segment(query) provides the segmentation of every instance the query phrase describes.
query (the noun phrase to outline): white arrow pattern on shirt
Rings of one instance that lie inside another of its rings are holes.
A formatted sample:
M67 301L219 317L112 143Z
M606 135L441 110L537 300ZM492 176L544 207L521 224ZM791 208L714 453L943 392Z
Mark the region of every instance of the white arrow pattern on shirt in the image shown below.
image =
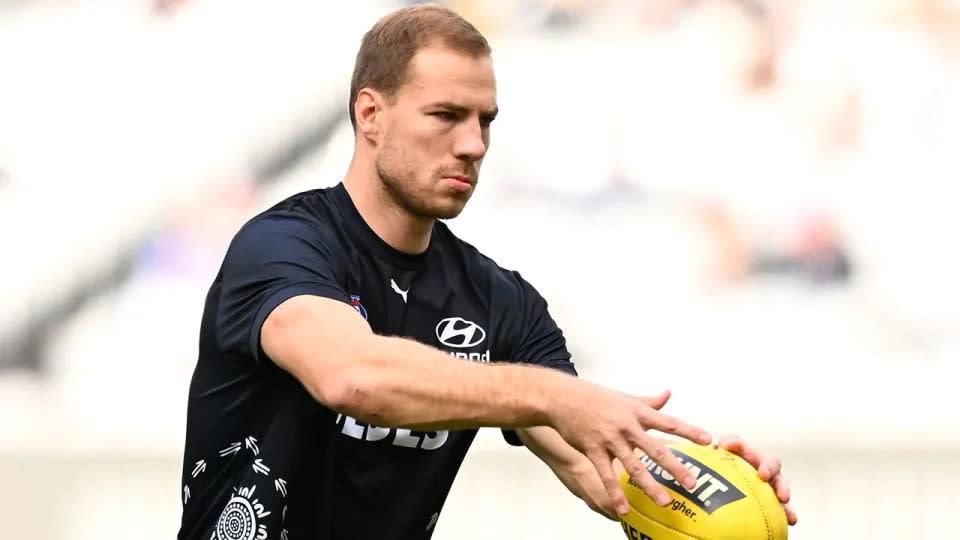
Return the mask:
M228 447L223 449L218 452L221 457L225 457L228 455L238 453L241 449L241 442L233 442Z
M259 453L259 448L257 445L257 439L249 435L245 440L246 448L250 449L256 457Z
M256 459L253 464L252 467L255 472L263 474L268 477L270 470L268 466L262 463L262 459Z

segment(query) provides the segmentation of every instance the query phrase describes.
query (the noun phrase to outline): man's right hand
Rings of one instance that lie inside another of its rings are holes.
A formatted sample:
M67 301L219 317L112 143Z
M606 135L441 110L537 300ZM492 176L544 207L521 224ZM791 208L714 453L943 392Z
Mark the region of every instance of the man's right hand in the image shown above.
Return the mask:
M659 505L666 506L672 499L635 456L634 449L640 449L672 475L684 488L693 489L697 480L666 447L663 441L646 432L651 429L679 436L700 444L710 444L713 438L704 430L660 412L670 396L669 390L652 397L632 396L578 379L569 381L571 386L558 396L558 402L549 412L551 424L569 444L584 454L596 469L619 514L627 514L629 506L613 467L613 459L618 459L639 487Z

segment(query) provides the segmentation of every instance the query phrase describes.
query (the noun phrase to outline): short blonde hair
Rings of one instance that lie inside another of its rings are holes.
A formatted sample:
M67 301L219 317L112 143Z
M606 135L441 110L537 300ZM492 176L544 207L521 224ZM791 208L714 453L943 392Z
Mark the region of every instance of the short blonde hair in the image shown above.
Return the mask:
M436 4L424 4L399 9L383 17L364 35L356 59L351 82L349 109L351 123L356 129L356 120L354 108L359 92L364 88L372 88L391 98L405 82L409 63L419 49L438 43L460 52L478 57L491 55L491 48L487 40L472 24L452 10Z

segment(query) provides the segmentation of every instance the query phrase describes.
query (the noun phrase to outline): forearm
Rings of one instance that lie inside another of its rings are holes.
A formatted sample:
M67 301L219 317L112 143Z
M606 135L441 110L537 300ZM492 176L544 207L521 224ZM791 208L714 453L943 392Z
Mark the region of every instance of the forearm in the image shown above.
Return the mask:
M410 340L392 337L372 336L355 351L352 360L339 372L343 382L342 393L334 406L340 411L375 425L407 427L426 430L471 428L485 426L520 427L547 424L551 398L556 395L562 395L563 387L577 381L568 375L544 368L500 363L484 364L455 359L439 350Z
M550 369L526 365L476 363L455 358L437 349L408 339L375 335L350 305L323 298L304 295L291 298L276 308L265 321L261 331L262 347L272 361L297 378L317 401L337 411L374 425L435 430L489 426L516 427L550 424L550 414L564 408L556 402L560 396L567 398L591 386L569 375Z
M611 501L595 468L588 458L564 441L556 431L546 426L517 430L518 436L527 448L545 463L546 463L557 477L570 492L582 500L593 510L611 519L615 516ZM615 471L618 477L624 470L615 459L614 464Z

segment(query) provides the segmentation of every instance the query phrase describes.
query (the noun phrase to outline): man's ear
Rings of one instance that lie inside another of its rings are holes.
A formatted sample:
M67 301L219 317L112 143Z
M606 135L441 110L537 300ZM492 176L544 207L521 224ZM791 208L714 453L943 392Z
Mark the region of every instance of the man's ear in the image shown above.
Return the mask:
M375 90L368 88L363 88L359 92L354 105L354 110L357 127L357 132L365 137L374 141L378 139L381 128L380 123L382 107L384 101L382 95Z

